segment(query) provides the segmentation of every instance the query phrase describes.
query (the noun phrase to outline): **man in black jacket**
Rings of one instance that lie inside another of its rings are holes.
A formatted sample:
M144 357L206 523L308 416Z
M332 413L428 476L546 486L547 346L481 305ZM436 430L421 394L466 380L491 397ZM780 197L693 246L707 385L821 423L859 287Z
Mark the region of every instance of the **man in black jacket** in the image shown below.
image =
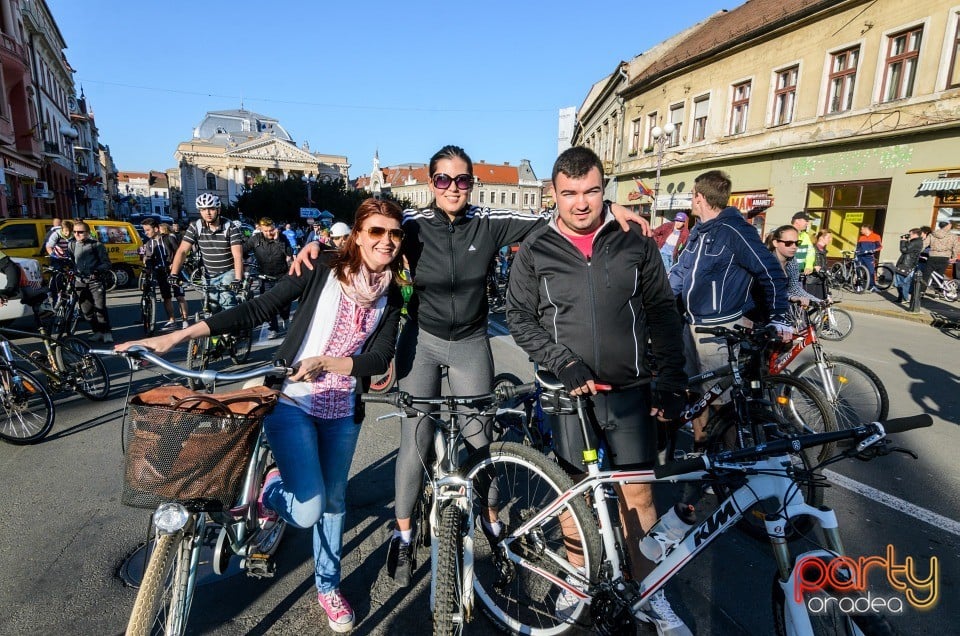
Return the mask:
M245 242L244 251L253 251L261 275L268 277L261 280L260 295L264 294L274 287L279 279L285 275L292 260L293 250L286 238L281 238L280 233L273 220L264 216L258 223L259 233L252 234ZM280 332L278 317L284 320L285 326L290 320L290 305L285 305L276 313L272 315L269 321L268 339L274 339L278 337Z
M590 149L575 147L563 152L555 163L552 176L557 212L548 225L536 229L524 240L513 262L507 297L507 323L516 342L536 363L556 374L571 395L591 395L594 408L591 446L597 449L599 440L606 442L607 456L612 467L625 470L650 469L656 460L657 423L653 415L676 418L683 406L686 383L681 342L681 322L657 246L635 226L623 233L603 200L602 163ZM635 575L643 566L638 541L658 520L649 484L633 484L621 486L622 515L628 551ZM555 450L560 465L576 478L584 475L584 442L577 416L560 415L553 423ZM683 622L674 614L661 590L654 595L638 619L655 622L659 634L691 634ZM657 391L651 394L651 374L645 353L649 338L659 367ZM611 383L612 391L598 394L596 383ZM561 593L556 613L560 616L567 601Z
M69 241L69 250L72 254L75 263L77 276L75 285L81 312L90 325L93 333L89 340L112 344L113 340L106 302L106 290L102 281L102 276L111 269L111 264L105 248L97 239L91 236L88 225L83 222L76 222L73 227L74 238Z

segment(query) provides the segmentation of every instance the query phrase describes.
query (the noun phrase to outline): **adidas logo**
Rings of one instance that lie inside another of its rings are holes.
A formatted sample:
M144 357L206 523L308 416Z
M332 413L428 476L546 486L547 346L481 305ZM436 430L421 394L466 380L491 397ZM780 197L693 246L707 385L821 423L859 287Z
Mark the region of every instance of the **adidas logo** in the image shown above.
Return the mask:
M477 251L474 245L472 244L471 244L468 249L468 253L470 251Z

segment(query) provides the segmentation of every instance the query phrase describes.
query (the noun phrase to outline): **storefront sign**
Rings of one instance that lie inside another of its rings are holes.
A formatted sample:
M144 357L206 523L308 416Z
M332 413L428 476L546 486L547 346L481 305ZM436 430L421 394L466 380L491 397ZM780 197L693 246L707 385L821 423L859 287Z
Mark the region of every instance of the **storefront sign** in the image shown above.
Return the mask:
M758 208L770 208L773 204L773 197L765 192L757 192L759 193L732 194L729 200L729 205L745 212Z
M846 212L843 217L845 222L854 223L862 223L864 219L864 212Z
M677 193L675 194L661 194L656 197L656 208L658 211L673 210L691 210L692 198L691 193Z

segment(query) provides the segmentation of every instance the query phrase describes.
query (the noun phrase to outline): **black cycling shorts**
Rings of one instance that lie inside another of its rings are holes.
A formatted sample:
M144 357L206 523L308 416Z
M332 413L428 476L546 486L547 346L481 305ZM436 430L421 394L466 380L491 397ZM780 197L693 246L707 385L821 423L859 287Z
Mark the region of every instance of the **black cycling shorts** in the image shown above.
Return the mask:
M641 469L650 468L656 463L657 445L657 420L649 415L651 402L650 387L645 385L632 389L598 394L590 398L594 408L588 410L591 420L588 432L592 448L597 448L601 440L605 442L605 467L625 469ZM586 472L582 457L584 445L579 419L576 414L548 415L547 417L553 429L554 450L561 465L567 472L576 474Z

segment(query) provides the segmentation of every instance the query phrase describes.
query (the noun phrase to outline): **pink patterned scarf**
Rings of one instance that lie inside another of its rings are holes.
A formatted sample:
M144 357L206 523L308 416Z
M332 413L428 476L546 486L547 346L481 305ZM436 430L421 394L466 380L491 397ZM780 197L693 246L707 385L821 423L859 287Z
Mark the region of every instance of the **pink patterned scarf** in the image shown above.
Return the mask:
M341 283L342 290L347 296L361 307L370 308L386 293L392 277L392 273L389 268L377 273L370 271L365 265L361 264L360 272L354 274L348 270L346 274L351 283Z

